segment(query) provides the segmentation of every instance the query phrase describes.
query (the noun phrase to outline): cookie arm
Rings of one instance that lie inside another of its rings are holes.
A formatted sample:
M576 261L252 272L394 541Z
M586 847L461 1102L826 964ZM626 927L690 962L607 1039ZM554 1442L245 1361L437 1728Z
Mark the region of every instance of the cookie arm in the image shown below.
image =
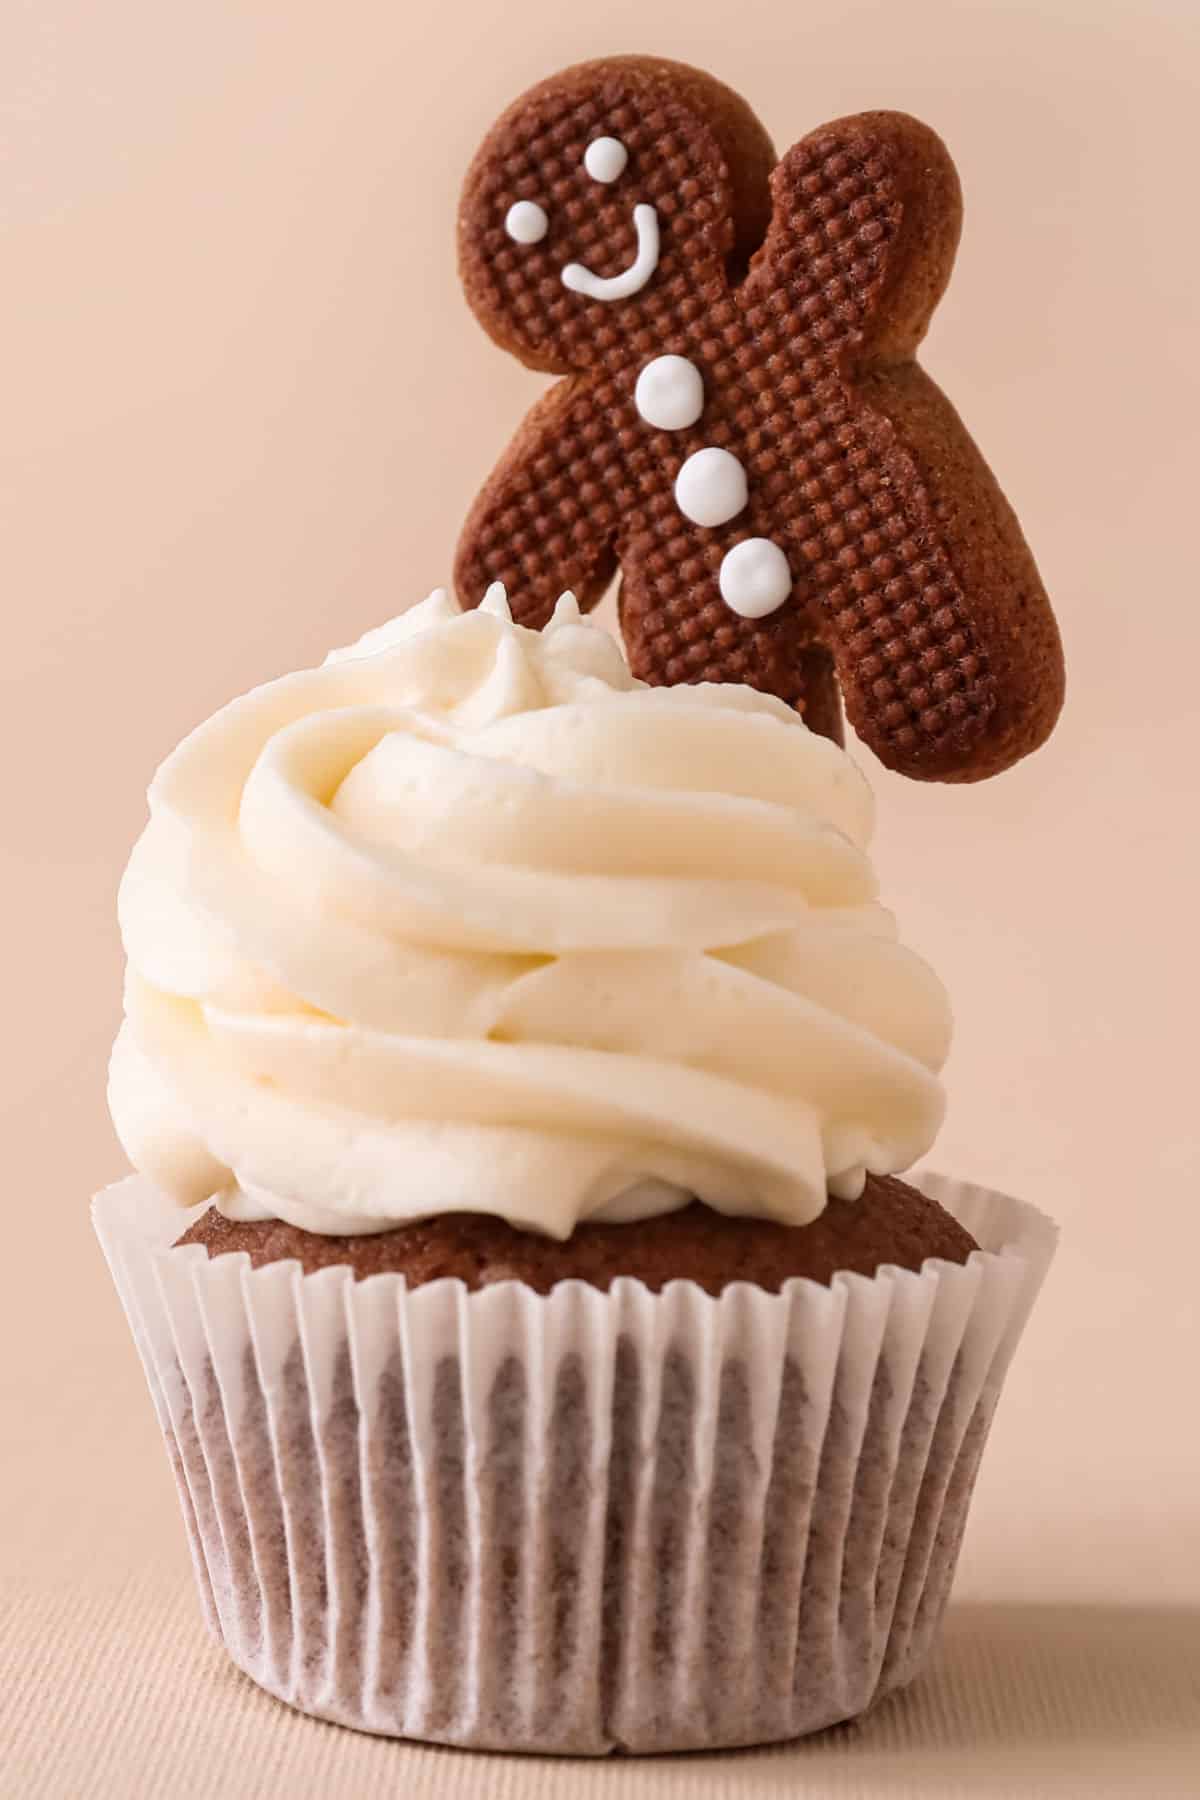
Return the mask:
M906 114L879 111L850 116L818 128L788 150L771 176L772 214L767 234L749 269L746 293L785 290L819 357L845 354L858 363L911 358L950 279L961 229L962 199L957 173L942 140L928 127Z
M618 568L615 541L619 522L616 498L603 488L599 470L611 465L611 457L592 460L598 421L587 378L565 378L552 387L532 409L476 499L461 534L454 569L455 589L464 608L478 605L491 581L504 582L515 621L539 629L549 620L560 593L571 588L584 612L600 601Z

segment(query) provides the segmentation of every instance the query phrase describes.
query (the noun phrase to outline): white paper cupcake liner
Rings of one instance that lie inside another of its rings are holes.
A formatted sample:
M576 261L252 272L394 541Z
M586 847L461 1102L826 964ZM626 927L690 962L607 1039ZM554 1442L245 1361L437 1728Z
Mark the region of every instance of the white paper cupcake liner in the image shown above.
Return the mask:
M175 1470L207 1619L235 1662L267 1690L306 1712L366 1730L479 1748L569 1753L700 1749L789 1739L859 1713L918 1672L947 1600L977 1466L1005 1370L1054 1250L1055 1227L1026 1203L930 1176L922 1184L958 1216L984 1248L966 1264L789 1283L778 1296L738 1283L715 1299L685 1281L656 1294L625 1278L606 1294L574 1280L543 1296L512 1282L471 1293L454 1280L409 1290L398 1275L355 1282L343 1268L302 1277L295 1262L251 1270L247 1257L168 1248L187 1220L143 1181L128 1180L96 1199L94 1220L136 1339Z

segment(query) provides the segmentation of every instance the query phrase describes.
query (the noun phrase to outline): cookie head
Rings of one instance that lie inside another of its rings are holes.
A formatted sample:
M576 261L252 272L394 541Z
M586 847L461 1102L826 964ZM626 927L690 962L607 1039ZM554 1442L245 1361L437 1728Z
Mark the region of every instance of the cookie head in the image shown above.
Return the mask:
M727 264L744 263L766 229L772 146L748 106L722 84L680 65L644 58L618 58L574 67L534 88L510 107L489 134L468 172L459 215L459 261L467 298L490 336L530 366L557 374L601 365L611 352L625 356L630 341L725 279Z

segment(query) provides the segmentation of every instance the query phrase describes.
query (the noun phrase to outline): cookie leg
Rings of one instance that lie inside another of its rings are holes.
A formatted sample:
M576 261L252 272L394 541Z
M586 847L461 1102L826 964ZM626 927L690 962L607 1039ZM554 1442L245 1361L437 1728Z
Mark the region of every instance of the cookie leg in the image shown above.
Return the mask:
M843 710L832 654L822 645L812 644L800 652L800 665L804 691L803 714L804 720L811 730L841 746L845 741Z
M912 729L907 752L888 758L893 766L944 780L974 780L998 773L1044 742L1064 704L1064 654L1051 606L1016 516L950 401L914 361L872 369L857 384L860 401L887 424L894 441L892 460L902 456L915 470L920 499L911 505L899 548L916 543L917 553L903 571L912 593L892 610L887 629L887 673L897 689L907 681L905 699ZM864 692L863 665L848 639L842 643L842 682L853 722L856 708L864 712L865 735L894 715L895 694ZM836 605L831 594L827 622L837 632ZM845 620L854 639L863 621Z
M804 614L789 608L758 622L734 616L715 593L709 600L692 592L664 605L648 583L626 572L618 593L618 616L631 670L638 678L654 685L692 685L704 682L739 682L777 697L800 712L811 729L841 745L844 740L842 712L832 652L817 640Z

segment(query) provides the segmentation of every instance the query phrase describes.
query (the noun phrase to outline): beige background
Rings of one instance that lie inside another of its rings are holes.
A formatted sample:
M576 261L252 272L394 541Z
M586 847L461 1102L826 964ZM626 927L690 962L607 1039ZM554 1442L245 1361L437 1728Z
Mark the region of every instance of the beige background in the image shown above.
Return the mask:
M668 52L712 67L751 98L782 146L824 117L876 104L910 108L941 129L961 166L969 208L959 267L925 353L1010 489L1055 597L1070 656L1070 705L1051 747L1007 778L964 792L878 779L884 892L950 985L959 1020L942 1165L1025 1193L1062 1219L1065 1246L1014 1373L983 1475L942 1663L922 1688L858 1732L765 1757L578 1772L583 1794L1200 1793L1200 1452L1197 1448L1196 670L1200 656L1195 557L1200 406L1196 170L1200 33L1192 0L1034 0L1012 5L765 0L406 5L403 0L11 0L0 12L0 275L3 834L5 1281L0 1312L4 1474L0 1489L0 1789L5 1795L556 1794L572 1791L562 1769L457 1758L356 1739L287 1714L231 1672L201 1636L170 1487L135 1359L86 1222L88 1193L123 1168L103 1111L103 1068L120 1001L114 891L155 763L188 727L247 685L314 660L444 579L464 506L539 386L482 338L455 287L452 226L456 186L478 138L507 99L557 64L616 48Z

